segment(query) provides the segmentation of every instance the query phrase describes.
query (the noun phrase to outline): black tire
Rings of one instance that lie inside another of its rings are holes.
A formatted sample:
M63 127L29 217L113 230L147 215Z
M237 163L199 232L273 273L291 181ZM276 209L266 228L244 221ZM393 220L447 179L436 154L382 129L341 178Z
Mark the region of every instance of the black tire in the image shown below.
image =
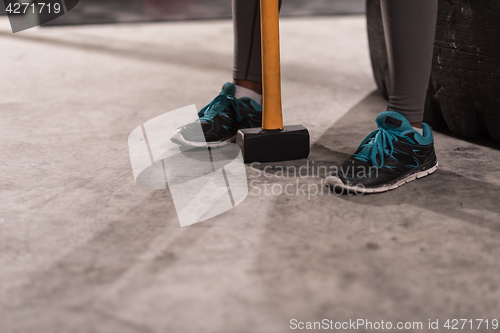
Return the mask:
M500 0L460 0L454 1L440 0L438 21L432 70L426 103L424 121L435 127L447 126L454 133L471 138L489 135L500 144L500 81L500 43L494 42L500 39ZM369 45L374 76L379 89L386 98L391 83L388 70L387 55L379 0L367 0L367 21Z

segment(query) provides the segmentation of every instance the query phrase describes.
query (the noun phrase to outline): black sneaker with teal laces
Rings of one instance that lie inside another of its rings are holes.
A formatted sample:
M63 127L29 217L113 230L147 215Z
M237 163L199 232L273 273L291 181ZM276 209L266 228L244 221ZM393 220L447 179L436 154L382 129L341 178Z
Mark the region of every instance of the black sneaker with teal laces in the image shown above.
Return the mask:
M397 112L387 111L379 114L376 119L378 129L368 135L362 142L355 153L326 178L326 184L332 188L335 192L363 194L384 192L395 189L406 183L426 176L436 171L438 164L434 148L434 141L431 129L426 123L422 123L423 135L415 130L403 115Z
M235 98L236 86L228 81L223 87L221 93L198 113L199 118L195 122L184 125L178 128L171 137L171 141L177 144L184 146L201 147L205 146L214 147L220 147L235 141L237 130L245 128L261 127L262 121L262 106L252 99L245 97L239 99Z

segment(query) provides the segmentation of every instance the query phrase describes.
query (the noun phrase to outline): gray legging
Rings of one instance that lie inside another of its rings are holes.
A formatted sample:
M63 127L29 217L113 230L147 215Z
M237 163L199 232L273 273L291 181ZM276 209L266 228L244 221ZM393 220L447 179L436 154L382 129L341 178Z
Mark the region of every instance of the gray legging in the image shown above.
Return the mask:
M384 28L388 54L392 85L389 92L389 101L388 110L397 111L404 115L412 123L422 122L426 94L430 75L437 18L438 0L381 0L381 4ZM261 57L260 0L232 0L235 41L235 53L233 79L262 82Z

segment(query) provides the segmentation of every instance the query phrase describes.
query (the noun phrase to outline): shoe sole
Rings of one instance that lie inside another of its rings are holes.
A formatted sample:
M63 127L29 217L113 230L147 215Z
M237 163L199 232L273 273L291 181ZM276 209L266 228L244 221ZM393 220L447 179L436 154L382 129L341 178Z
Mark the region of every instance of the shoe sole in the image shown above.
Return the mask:
M430 168L410 175L400 180L394 184L373 188L365 188L361 186L349 186L344 184L339 178L335 176L331 176L327 177L325 181L327 185L334 189L339 186L341 190L350 191L359 194L370 194L381 193L396 189L401 186L414 180L422 178L431 174L437 170L439 164L437 161L434 166Z
M177 130L171 138L172 142L181 146L186 146L199 148L202 147L208 147L213 148L222 147L227 145L236 141L236 135L228 139L223 141L211 142L201 142L187 141Z

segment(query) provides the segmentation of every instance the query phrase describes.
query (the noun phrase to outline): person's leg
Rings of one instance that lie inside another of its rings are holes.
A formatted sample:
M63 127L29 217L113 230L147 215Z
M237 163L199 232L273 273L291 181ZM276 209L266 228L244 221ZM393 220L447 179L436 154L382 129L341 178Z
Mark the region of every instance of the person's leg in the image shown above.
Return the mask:
M384 28L388 52L391 81L388 111L380 113L376 120L378 128L366 137L353 155L339 167L338 171L327 177L326 183L338 191L353 191L359 193L378 193L394 189L417 178L421 178L434 172L438 165L435 153L432 131L427 124L422 123L426 94L430 76L438 8L437 0L381 0Z
M391 85L389 89L389 111L396 111L404 115L413 126L420 127L423 119L425 99L429 81L431 69L437 18L438 0L381 0L382 15L389 62L389 69L391 77Z
M260 0L232 0L235 43L233 83L227 82L223 87L219 95L199 112L197 121L180 127L174 133L171 140L177 144L191 146L203 146L207 144L212 147L217 147L225 145L235 140L238 129L245 128L260 127L262 120L262 82L260 14Z
M234 54L233 83L237 85L254 91L262 95L262 76L261 53L260 5L260 0L233 0L232 2L234 33Z
M232 0L233 18L235 43L234 56L233 83L237 86L249 89L261 95L262 93L262 72L261 49L261 34L260 11L260 0ZM282 0L279 0L279 6L281 9Z

